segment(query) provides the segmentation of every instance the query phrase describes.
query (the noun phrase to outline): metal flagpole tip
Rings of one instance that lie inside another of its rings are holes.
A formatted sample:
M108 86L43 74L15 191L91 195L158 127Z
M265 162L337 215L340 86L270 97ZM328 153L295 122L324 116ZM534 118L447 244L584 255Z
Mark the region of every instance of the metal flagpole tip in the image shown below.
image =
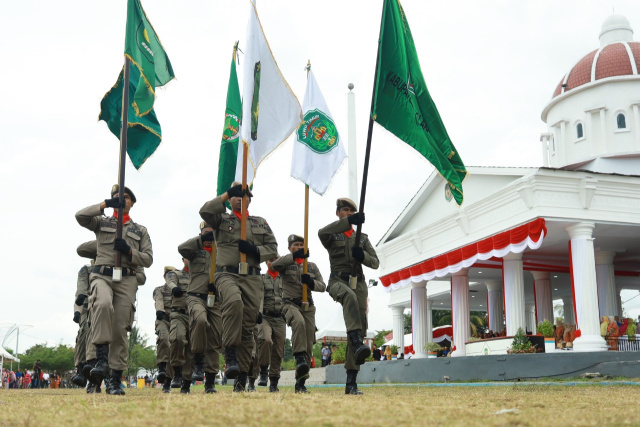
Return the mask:
M348 85L348 89L351 90L355 89L354 88L354 84L353 83L349 83Z
M303 302L302 301L302 306L304 312L308 311L309 307L309 302L307 301Z

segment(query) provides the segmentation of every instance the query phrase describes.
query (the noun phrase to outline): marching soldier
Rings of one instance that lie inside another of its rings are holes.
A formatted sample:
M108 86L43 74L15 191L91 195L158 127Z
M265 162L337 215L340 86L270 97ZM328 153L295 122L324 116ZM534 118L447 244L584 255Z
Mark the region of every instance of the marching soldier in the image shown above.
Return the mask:
M251 361L249 370L248 375L248 381L247 392L255 392L255 382L258 377L259 373L258 356L259 348L259 344L258 337L262 332L261 325L263 321L262 313L259 311L253 334L254 343L251 355Z
M164 272L165 283L154 289L153 294L156 312L155 331L157 336L156 343L158 370L157 381L163 385L163 393L170 393L170 385L173 374L171 372L171 365L166 365L170 360L170 330L171 320L170 316L172 292L166 282L166 275L171 270L165 267Z
M276 258L266 261L268 269L266 274L262 276L264 287L264 293L261 330L259 337L259 351L258 362L260 366L260 376L258 382L258 386L267 386L267 374L269 379L269 392L278 392L279 390L277 386L280 376L282 360L284 356L284 347L286 336L286 324L281 314L283 305L282 295L283 291L282 276L272 267L272 263Z
M132 221L129 215L130 209L136 203L136 198L132 191L126 187L123 202L115 197L118 192L118 185L112 187L111 198L83 209L76 213L76 219L80 225L96 233L98 243L96 261L90 276L90 289L89 304L91 320L89 343L95 346L97 363L90 373L93 383L98 384L107 377L111 368L110 382L113 386L109 393L116 395L125 395L120 386L122 374L127 366L128 348L127 333L131 328L134 316L134 307L138 285L136 268L152 266L153 258L151 241L145 227ZM117 209L114 209L114 215L110 217L102 216L106 207L116 208L124 205L123 230L123 238L116 238ZM113 278L116 252L122 253L122 277Z
M316 309L313 303L312 292L324 292L326 287L319 270L314 263L308 261L308 273L303 275L303 260L309 256L309 252L304 253L304 237L293 234L288 237L288 248L290 253L272 262L272 268L282 275L283 297L283 307L282 311L286 322L292 329L292 344L294 356L296 360L295 393L308 393L305 384L311 366L312 348L315 341L315 313ZM307 284L307 300L309 305L306 311L302 307L303 294L302 289L303 284Z
M200 211L201 218L213 227L217 247L216 270L214 285L221 299L222 315L222 335L225 352L226 368L225 373L228 378L237 379L233 390L239 392L245 391L253 344L253 329L256 323L263 291L260 273L260 263L272 258L277 254L277 242L269 225L263 218L248 215L246 226L246 240L241 240L241 206L244 193L241 184L233 183L231 188L221 195L204 204ZM248 274L239 274L240 252L247 255ZM225 213L225 201L231 202L232 213ZM253 195L247 190L249 203Z
M86 345L88 329L87 315L88 309L89 279L90 271L92 264L89 264L83 266L78 273L77 287L74 304L74 315L73 319L79 326L74 353L74 363L77 369L76 373L71 379L72 383L80 387L86 387L87 381L82 375L82 370L87 361L86 356Z
M210 284L209 276L213 246L213 228L203 221L200 225L200 235L186 241L179 246L178 250L183 257L188 260L191 279L187 292L187 303L189 315L189 327L193 357L193 379L199 381L205 380L205 393L216 393L215 384L215 378L219 370L219 356L221 349L222 312L219 298L215 298L213 284Z
M166 275L166 283L172 294L171 305L170 350L170 362L173 372L173 378L170 385L171 388L181 388L180 392L184 394L190 393L190 388L192 377L192 358L190 341L189 336L189 316L187 312L187 290L189 286L190 278L188 267L188 260L183 257L184 269L179 271L172 267L165 267L168 271Z
M357 213L357 208L354 202L347 198L337 199L336 215L338 220L322 228L318 233L321 242L329 253L331 272L327 290L331 297L343 306L343 314L348 336L345 367L347 371L345 394L362 394L357 387L356 379L360 366L371 353L370 348L363 343L362 338L368 329L367 313L366 315L368 291L362 269L362 265L376 270L380 264L373 247L369 241L366 234L362 233L360 243L357 247L352 226L364 223L365 218L364 213ZM356 290L352 289L349 283L353 259L357 260L358 272Z

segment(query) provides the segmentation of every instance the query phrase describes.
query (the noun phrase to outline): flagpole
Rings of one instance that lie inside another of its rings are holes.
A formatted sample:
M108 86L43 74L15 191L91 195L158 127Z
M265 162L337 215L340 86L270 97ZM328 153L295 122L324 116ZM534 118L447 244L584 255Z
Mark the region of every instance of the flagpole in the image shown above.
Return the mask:
M305 184L305 202L304 225L304 253L308 255L308 229L309 207L309 186ZM303 283L302 286L302 307L304 311L307 311L309 307L308 296L308 288L307 284ZM305 256L303 259L303 274L308 274L308 260ZM308 79L310 68L310 61L309 59L306 67L307 73L307 79Z
M118 201L124 201L125 175L126 164L127 142L128 116L129 102L130 63L129 56L125 56L123 93L122 102L122 117L121 119L122 125L121 129L120 142L119 176L118 181ZM116 255L115 266L112 278L114 282L120 282L122 277L121 262L122 253L116 250ZM123 231L124 207L121 205L118 209L118 213L116 233L116 238L122 238Z
M248 200L247 187L247 168L248 144L242 139L243 149L242 178L242 186L243 192L241 208L241 240L246 240L246 229L247 207ZM240 253L239 274L242 275L248 275L248 266L246 253Z

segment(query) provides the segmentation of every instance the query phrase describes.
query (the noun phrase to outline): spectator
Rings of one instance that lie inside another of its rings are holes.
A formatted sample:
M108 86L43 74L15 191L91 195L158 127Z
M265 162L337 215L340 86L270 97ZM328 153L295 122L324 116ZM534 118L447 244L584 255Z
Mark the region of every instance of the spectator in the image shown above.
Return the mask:
M40 386L40 382L42 375L42 369L40 364L40 360L38 360L34 363L33 370L32 380L34 384L34 388L38 388Z
M400 356L399 354L398 359L404 359L404 353L400 353Z
M327 344L323 344L322 347L321 351L322 359L322 367L326 367L329 363L330 361L331 351L328 346Z
M48 372L44 372L41 377L42 381L42 387L40 388L48 388L50 384L50 375Z
M31 375L29 370L25 370L23 382L23 388L27 389L30 388L31 382Z
M372 352L374 361L380 361L382 355L381 352L374 343L373 345Z
M386 360L391 360L392 354L391 350L391 346L387 345L384 351L384 353Z

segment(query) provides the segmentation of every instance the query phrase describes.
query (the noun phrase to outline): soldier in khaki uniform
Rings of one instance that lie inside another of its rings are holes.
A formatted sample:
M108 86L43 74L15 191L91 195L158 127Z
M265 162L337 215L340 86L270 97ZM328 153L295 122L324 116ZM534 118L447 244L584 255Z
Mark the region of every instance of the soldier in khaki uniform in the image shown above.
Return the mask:
M308 393L305 384L311 366L312 348L315 341L315 315L316 309L313 302L312 291L319 292L324 292L326 287L319 270L314 263L308 261L308 273L303 275L303 261L309 254L304 252L304 238L295 234L288 236L288 246L290 253L272 262L272 268L282 275L283 291L283 307L282 311L286 322L292 329L292 342L293 352L296 360L295 393ZM302 306L302 285L307 283L307 299L309 306L306 312Z
M328 292L333 299L341 304L343 308L343 315L348 335L345 369L347 370L347 378L345 390L345 394L363 394L358 390L356 380L360 366L371 353L370 348L363 344L362 338L368 327L367 314L366 316L368 290L362 270L362 265L376 270L380 264L373 247L369 241L366 234L362 233L360 245L356 247L355 232L351 226L364 223L364 213L357 213L357 208L354 202L347 198L337 199L336 215L339 219L319 230L318 234L321 242L329 253L331 269ZM353 259L357 260L358 270L356 290L351 289L349 281Z
M268 268L267 273L262 276L264 286L263 313L263 318L261 326L261 332L258 337L259 341L258 346L259 350L258 361L260 368L260 377L258 382L258 386L267 386L267 374L269 379L269 392L279 392L277 385L280 377L282 360L284 356L284 348L286 336L286 324L282 316L282 310L283 304L282 297L283 291L282 276L271 266L275 258L266 262Z
M151 241L145 227L132 221L128 213L137 200L131 190L125 187L124 201L119 201L116 196L118 187L114 186L111 192L112 198L83 209L76 213L76 219L80 225L96 233L98 243L96 260L90 276L90 288L89 305L91 322L89 342L96 347L96 365L91 371L92 382L98 384L107 376L111 367L111 377L110 382L113 386L109 393L122 396L125 392L120 387L122 373L127 368L128 346L127 333L131 328L134 317L136 296L138 285L136 274L136 268L152 266L153 258ZM116 238L117 209L111 217L102 216L106 207L116 208L124 204L123 238ZM114 282L112 276L117 252L122 253L122 279L118 282Z
M156 312L155 331L157 336L156 343L158 370L158 374L157 378L159 383L163 384L163 392L166 393L170 392L170 385L173 375L170 363L170 334L171 320L170 315L172 294L170 289L166 282L166 275L170 270L165 266L164 273L165 283L154 289L153 294Z
M205 393L216 393L215 384L215 378L219 370L219 356L221 349L222 312L219 298L215 298L213 284L209 284L209 276L213 246L213 228L203 221L200 225L200 235L186 241L179 246L178 250L183 257L188 260L191 279L187 292L187 302L189 317L189 327L193 357L193 379L199 381L205 380Z
M165 267L168 271L166 275L166 284L171 290L172 297L171 302L170 349L170 362L173 372L173 378L171 382L171 388L181 388L181 393L186 394L190 392L190 386L192 378L192 358L189 329L189 316L187 310L187 291L189 286L190 278L188 267L188 260L183 258L184 267L181 271L171 267Z
M82 375L82 370L87 361L86 356L86 346L88 331L88 323L87 319L88 307L89 281L90 270L93 266L89 264L83 266L78 273L77 287L74 304L74 315L73 319L79 326L74 353L74 364L77 369L76 373L71 379L72 383L80 387L86 387L87 381Z
M214 281L215 287L221 299L222 309L222 335L225 352L226 368L225 373L228 378L237 379L233 391L245 391L247 377L251 361L251 353L253 345L253 333L263 295L263 287L260 272L260 263L272 258L277 254L277 242L267 222L262 218L249 215L247 221L246 240L240 240L241 222L241 208L243 193L242 186L234 182L232 187L223 194L204 204L200 211L201 218L213 227L217 247L216 272ZM240 276L238 269L241 252L247 254L248 274ZM232 213L226 213L225 203L228 199L233 209ZM252 195L249 191L249 202Z

